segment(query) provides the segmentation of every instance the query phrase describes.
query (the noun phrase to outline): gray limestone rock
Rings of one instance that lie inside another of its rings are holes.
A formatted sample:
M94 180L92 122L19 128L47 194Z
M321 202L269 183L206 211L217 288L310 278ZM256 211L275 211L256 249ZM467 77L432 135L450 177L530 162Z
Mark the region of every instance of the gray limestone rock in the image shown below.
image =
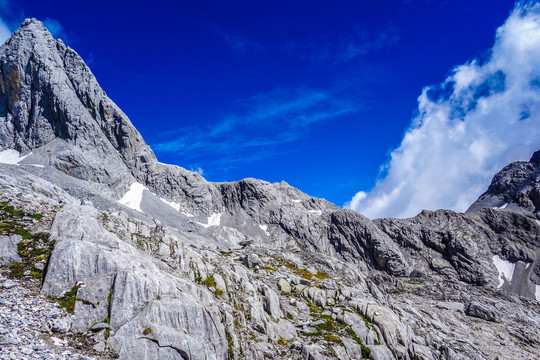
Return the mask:
M13 235L9 236L0 236L0 265L5 265L9 264L13 262L20 262L21 259L17 251L17 245L22 239L20 235Z
M468 304L465 313L470 316L493 322L500 322L500 316L496 310L492 307L488 305L473 301Z
M263 266L263 263L257 254L252 253L248 253L242 260L245 266L249 268L253 268L257 266Z

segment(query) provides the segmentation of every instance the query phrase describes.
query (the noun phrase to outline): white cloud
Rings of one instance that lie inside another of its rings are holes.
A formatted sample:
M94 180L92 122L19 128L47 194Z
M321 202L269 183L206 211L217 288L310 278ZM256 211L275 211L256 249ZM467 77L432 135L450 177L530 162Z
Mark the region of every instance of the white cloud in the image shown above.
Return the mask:
M204 170L200 167L195 168L197 169L191 169L191 171L195 172L202 176L203 176Z
M532 2L518 4L503 26L498 29L495 42L489 58L483 62L475 60L455 68L442 85L425 87L419 98L418 116L414 118L399 147L391 153L389 162L381 169L381 177L372 190L367 193L360 191L347 205L371 218L384 217L403 217L414 216L423 209L434 209L443 208L464 211L488 186L494 174L509 162L529 159L533 151L540 149L540 4Z
M45 18L47 19L43 20L43 24L55 38L61 38L65 41L69 41L69 37L63 26L58 20L51 18Z

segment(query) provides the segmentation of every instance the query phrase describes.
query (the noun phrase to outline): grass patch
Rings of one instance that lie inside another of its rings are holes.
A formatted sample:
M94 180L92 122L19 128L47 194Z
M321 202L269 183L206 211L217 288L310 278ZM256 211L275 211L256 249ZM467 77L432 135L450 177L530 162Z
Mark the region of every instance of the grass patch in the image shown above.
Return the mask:
M143 335L147 335L151 333L152 332L152 328L150 327L148 327L143 330Z
M312 280L316 279L320 280L324 279L328 279L330 278L325 272L317 271L316 275L310 272L305 269L302 269L295 266L295 265L288 261L280 261L281 265L283 265L288 269L294 272L298 275L308 280Z
M0 202L0 235L20 235L22 239L17 245L17 252L21 259L20 263L13 263L9 265L10 272L10 276L20 278L24 277L24 273L28 271L31 276L39 279L43 279L43 271L35 267L35 263L47 260L52 250L54 243L49 242L48 234L41 233L33 234L27 227L42 219L42 214L26 214L23 210L17 209L6 202Z
M39 221L40 219L41 221L42 215L38 213L36 214L28 215L32 218Z
M67 312L73 314L75 306L77 299L76 297L79 287L80 286L74 285L71 290L67 291L62 297L58 298L53 298L53 300L57 301L60 307L66 309Z
M225 292L221 289L217 288L217 284L215 278L212 276L211 276L202 281L201 284L206 286L209 288L213 288L216 296L222 296L224 293Z
M8 267L10 271L10 276L16 278L22 278L24 275L24 273L26 266L25 264L16 262L13 262L9 264Z
M294 319L293 315L289 312L287 312L286 315L287 318L291 320Z
M216 282L214 277L213 276L209 276L211 277L207 277L203 282L202 280L201 284L206 286L209 287L216 288Z

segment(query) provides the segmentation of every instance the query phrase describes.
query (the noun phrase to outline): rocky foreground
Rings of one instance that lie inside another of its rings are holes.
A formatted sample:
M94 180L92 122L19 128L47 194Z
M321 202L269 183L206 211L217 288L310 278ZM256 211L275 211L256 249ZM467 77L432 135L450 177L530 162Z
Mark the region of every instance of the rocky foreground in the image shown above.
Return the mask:
M231 183L210 183L197 174L176 166L161 164L122 111L107 97L82 59L60 40L55 40L39 21L28 19L0 49L0 180L0 259L2 275L0 299L0 345L3 358L55 358L190 359L516 359L538 359L540 346L540 151L529 160L511 164L498 173L489 189L465 214L444 210L423 212L411 219L368 219L359 214L309 196L283 182L271 184L254 178Z

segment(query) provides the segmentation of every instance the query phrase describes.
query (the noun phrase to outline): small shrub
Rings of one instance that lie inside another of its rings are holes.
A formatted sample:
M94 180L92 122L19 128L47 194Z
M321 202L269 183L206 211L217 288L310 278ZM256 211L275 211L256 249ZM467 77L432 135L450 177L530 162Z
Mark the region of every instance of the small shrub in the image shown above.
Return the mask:
M143 335L147 335L151 333L152 332L152 328L150 327L148 327L143 330Z
M207 278L200 284L207 286L207 287L211 287L216 288L216 282L214 277L212 276L211 276Z
M364 345L361 345L362 357L365 358L370 358L371 350L370 348Z

